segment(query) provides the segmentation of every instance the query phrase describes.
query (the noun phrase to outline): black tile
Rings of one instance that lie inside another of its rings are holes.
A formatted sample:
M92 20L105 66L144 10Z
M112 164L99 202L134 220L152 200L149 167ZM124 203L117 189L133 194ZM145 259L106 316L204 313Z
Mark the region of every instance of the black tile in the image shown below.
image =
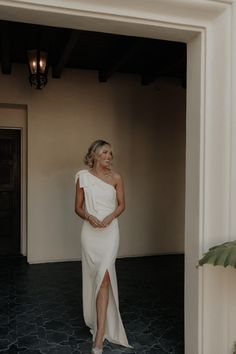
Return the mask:
M24 259L10 260L5 259L1 262L0 281L0 354L51 354L56 353L69 354L90 354L92 342L89 330L84 324L82 312L82 285L81 262L56 263L52 264L28 265ZM172 256L140 257L135 258L117 259L116 264L119 290L120 310L129 340L134 349L121 347L105 341L104 346L104 354L108 353L119 354L123 353L150 354L184 354L184 255L170 255Z

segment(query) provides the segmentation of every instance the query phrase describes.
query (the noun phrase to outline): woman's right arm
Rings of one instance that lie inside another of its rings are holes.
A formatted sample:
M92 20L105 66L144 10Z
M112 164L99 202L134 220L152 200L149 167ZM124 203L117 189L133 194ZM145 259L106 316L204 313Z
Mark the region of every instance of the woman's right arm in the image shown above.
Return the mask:
M75 206L75 213L82 218L86 220L88 220L89 214L85 211L84 206L84 191L82 187L81 189L79 182L79 177L76 184L76 189Z
M88 214L84 208L84 189L80 187L79 181L79 177L76 184L76 189L75 208L75 213L82 218L88 221L92 226L96 228L99 227L99 228L104 227L101 221L100 221L94 216L90 214Z

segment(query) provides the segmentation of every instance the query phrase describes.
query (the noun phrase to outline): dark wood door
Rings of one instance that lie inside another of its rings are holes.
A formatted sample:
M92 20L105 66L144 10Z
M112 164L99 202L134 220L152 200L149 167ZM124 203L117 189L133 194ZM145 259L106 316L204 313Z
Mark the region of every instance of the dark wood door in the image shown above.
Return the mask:
M20 179L21 175L21 165L20 161L21 157L21 134L20 130L6 129L0 129L0 256L12 255L16 255L20 254L20 189L21 183Z

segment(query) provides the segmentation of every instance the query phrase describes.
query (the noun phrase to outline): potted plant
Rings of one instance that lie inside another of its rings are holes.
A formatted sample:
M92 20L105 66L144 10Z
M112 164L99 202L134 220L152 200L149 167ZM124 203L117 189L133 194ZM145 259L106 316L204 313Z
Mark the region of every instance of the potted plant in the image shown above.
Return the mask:
M210 248L208 252L207 251L199 261L199 266L203 266L205 264L220 265L225 267L230 266L234 268L236 268L236 239L235 241L227 242L215 246Z
M226 267L230 266L234 268L236 268L236 239L235 241L227 242L215 246L210 248L203 256L198 262L198 266L202 266L205 264L211 264L215 266L218 265ZM233 354L236 354L236 342L235 345Z

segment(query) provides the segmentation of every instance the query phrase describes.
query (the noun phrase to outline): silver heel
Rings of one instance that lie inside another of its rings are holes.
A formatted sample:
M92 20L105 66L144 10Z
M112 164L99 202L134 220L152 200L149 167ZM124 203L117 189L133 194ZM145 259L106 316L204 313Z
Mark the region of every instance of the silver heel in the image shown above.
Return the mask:
M92 349L91 354L102 354L103 353L103 349L100 349L95 347L93 348Z

